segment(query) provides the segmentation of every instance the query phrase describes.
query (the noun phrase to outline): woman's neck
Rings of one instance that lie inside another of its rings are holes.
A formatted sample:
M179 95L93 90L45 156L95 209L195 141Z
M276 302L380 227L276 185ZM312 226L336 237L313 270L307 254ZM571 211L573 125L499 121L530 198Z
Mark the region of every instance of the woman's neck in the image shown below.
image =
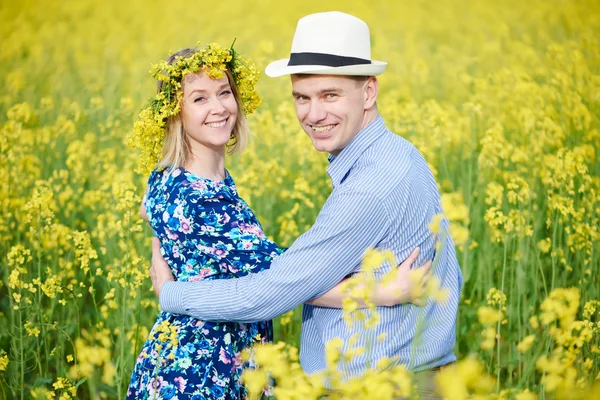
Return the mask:
M225 157L225 147L223 146L217 149L200 145L192 146L189 159L183 167L194 174L210 180L220 181L225 179L225 169L224 165Z

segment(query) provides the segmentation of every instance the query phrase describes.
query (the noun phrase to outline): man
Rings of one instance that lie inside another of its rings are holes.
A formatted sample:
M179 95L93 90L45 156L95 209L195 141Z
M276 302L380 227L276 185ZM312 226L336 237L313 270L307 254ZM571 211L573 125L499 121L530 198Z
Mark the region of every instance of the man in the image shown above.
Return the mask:
M375 77L384 71L386 62L371 61L369 28L361 19L339 12L329 12L310 15L299 20L290 58L270 63L265 72L271 77L291 75L296 112L300 123L311 139L316 150L330 153L330 165L327 170L333 184L333 190L310 230L298 238L286 252L274 260L269 270L237 279L190 282L173 282L169 269L156 250L153 259L153 280L163 310L174 313L187 314L203 320L252 322L271 319L325 293L348 275L357 272L364 252L367 248L391 249L399 260L404 260L415 247L421 248L420 265L426 259L433 259L437 240L427 228L433 217L441 212L439 193L432 174L422 156L409 142L387 130L377 108L378 82ZM433 273L450 294L444 303L429 302L422 308L410 304L379 308L380 322L374 330L346 326L340 309L304 305L300 359L303 369L309 374L325 368L325 344L336 337L347 339L358 332L359 345L372 347L369 351L351 361L342 372L347 376L356 375L382 357L389 357L415 371L434 369L454 361L455 321L462 279L451 238L447 237L437 256L439 261ZM420 315L427 315L415 338ZM376 340L383 332L387 335L385 341ZM447 220L442 220L442 227L447 230ZM389 272L388 265L380 274Z

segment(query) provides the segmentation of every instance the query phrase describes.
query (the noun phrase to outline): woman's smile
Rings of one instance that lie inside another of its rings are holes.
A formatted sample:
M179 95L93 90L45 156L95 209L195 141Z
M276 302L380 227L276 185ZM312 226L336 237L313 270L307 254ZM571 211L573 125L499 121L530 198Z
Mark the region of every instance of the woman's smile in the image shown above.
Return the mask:
M227 122L229 118L225 118L225 119L218 121L212 122L208 122L204 124L207 126L213 128L220 128L226 125Z

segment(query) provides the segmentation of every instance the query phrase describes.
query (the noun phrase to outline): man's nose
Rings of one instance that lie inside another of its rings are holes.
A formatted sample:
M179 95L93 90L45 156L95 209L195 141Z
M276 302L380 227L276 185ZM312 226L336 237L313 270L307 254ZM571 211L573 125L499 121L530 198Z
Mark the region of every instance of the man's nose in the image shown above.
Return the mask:
M320 122L326 118L327 114L326 110L317 102L311 102L310 104L310 108L308 114L308 116L309 122L314 123Z

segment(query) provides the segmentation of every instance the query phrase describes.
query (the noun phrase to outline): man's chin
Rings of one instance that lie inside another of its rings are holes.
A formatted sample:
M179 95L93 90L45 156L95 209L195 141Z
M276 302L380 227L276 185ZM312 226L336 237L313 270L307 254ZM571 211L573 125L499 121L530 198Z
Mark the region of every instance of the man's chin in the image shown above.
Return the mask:
M319 152L325 152L330 153L331 147L331 146L326 143L323 142L325 141L317 140L312 140L313 148Z

